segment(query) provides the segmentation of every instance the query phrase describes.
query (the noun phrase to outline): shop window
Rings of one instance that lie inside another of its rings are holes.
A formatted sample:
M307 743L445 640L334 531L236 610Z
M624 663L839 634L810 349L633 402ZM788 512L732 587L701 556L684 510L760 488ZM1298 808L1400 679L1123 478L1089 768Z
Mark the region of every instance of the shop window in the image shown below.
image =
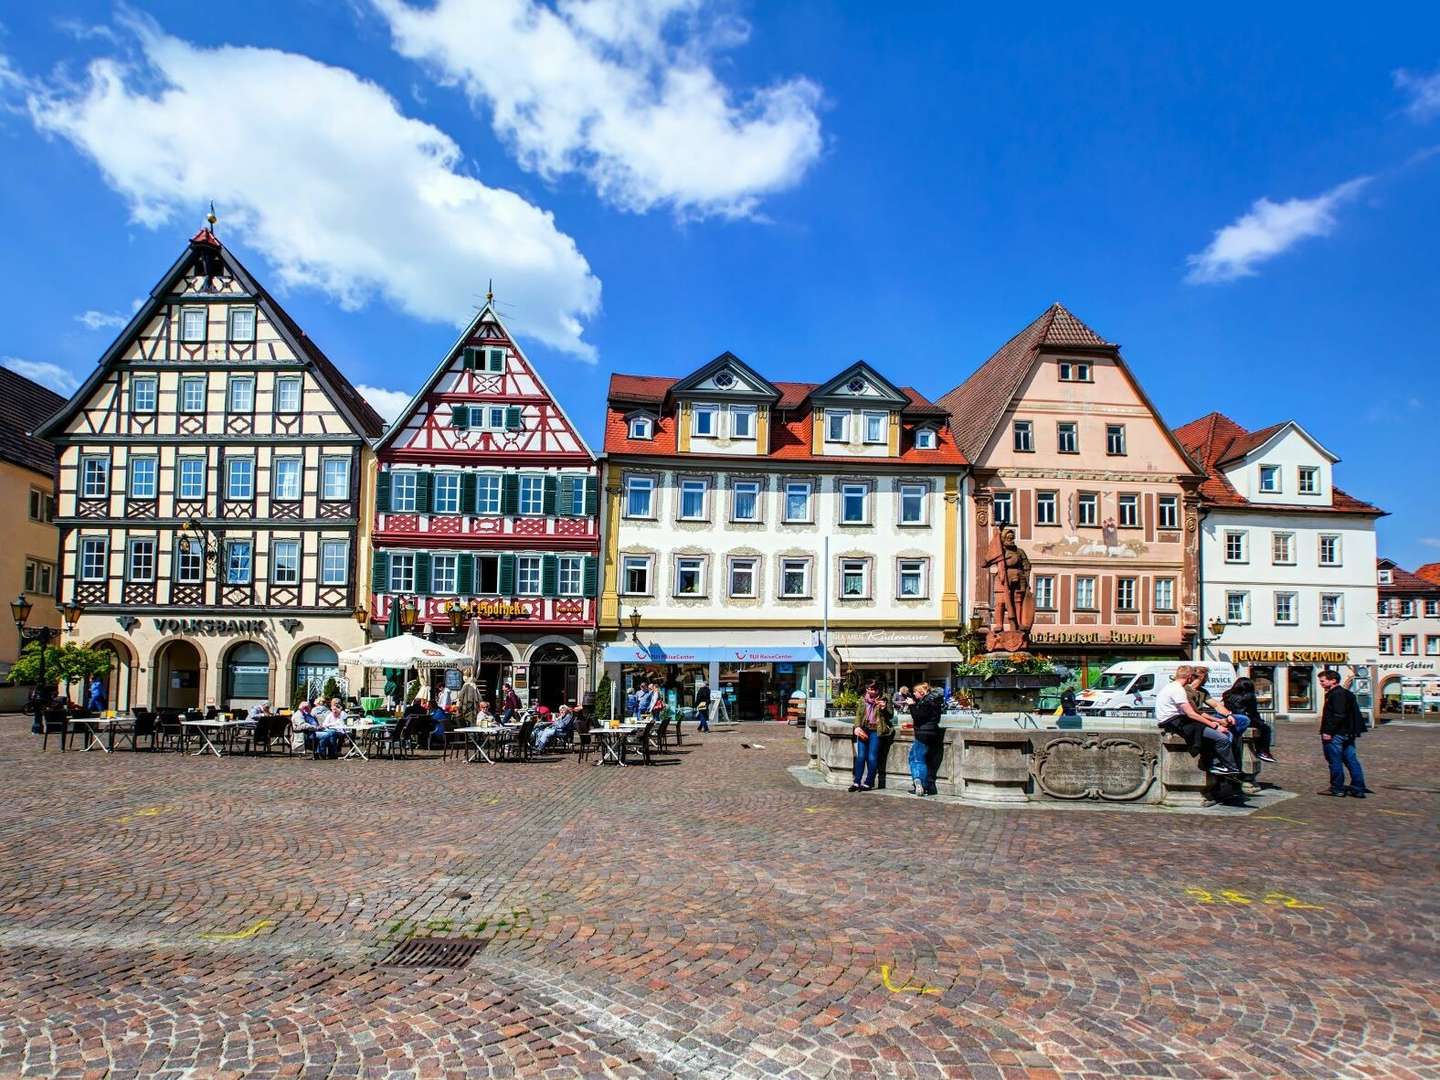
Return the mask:
M1287 710L1292 713L1314 712L1314 668L1309 666L1292 666L1287 669Z
M1099 522L1099 496L1094 493L1080 493L1077 499L1077 525L1082 526L1096 527Z
M1079 454L1078 437L1078 424L1074 422L1057 422L1057 452L1064 454Z
M297 656L294 664L295 676L295 689L297 693L303 691L312 697L321 693L327 680L339 674L338 657L334 649L324 643L315 643L305 647Z
M1172 495L1160 495L1157 500L1158 528L1165 530L1179 529L1179 497Z
M1034 452L1033 423L1028 420L1015 420L1012 427L1013 441L1013 448L1015 452L1027 453Z
M251 642L243 642L236 645L227 653L225 665L225 687L227 700L266 700L269 696L269 655L261 645Z
M1255 692L1258 706L1263 711L1272 711L1274 707L1274 688L1275 668L1271 666L1260 666L1252 665L1249 669L1249 675L1255 686Z

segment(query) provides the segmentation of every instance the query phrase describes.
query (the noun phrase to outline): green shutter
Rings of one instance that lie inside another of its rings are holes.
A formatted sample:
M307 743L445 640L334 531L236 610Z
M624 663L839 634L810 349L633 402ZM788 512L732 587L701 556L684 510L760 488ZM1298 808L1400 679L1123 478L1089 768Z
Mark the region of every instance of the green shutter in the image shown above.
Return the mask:
M430 472L422 470L417 473L416 483L415 506L417 513L428 514L431 509L431 489L432 477Z
M598 510L598 478L594 476L587 476L584 481L585 485L584 508L585 516L596 517Z
M477 512L477 479L475 474L471 472L462 473L461 483L460 506L460 512L464 514Z
M522 430L523 426L522 419L522 410L521 406L516 405L506 406L506 430L513 431Z
M457 592L462 598L470 596L474 592L475 558L472 554L462 554L458 556L457 581Z
M460 429L467 429L470 425L470 409L468 405L452 404L451 413L451 423L453 428Z
M586 556L583 565L583 595L587 597L595 597L597 593L598 580L597 565L597 558L593 556Z
M480 351L477 347L466 346L463 351L462 367L466 370L474 370L477 365L477 357Z
M415 590L417 594L426 595L430 593L431 573L431 555L427 552L416 552L415 557Z
M545 515L554 515L556 511L557 477L553 474L546 474L543 479L542 510Z
M513 516L519 513L519 476L515 473L507 473L503 475L502 488L501 513L506 516Z
M391 474L387 471L380 471L377 475L376 500L376 512L390 512Z
M512 596L515 590L516 558L513 553L504 553L499 556L498 592L502 596Z
M575 486L578 481L583 483L583 478L574 477L569 475L561 475L559 482L559 506L561 514L569 516L574 515L575 497Z
M554 554L545 554L542 558L541 592L544 597L556 597L558 590L558 557Z
M373 556L372 569L372 591L376 593L389 593L389 560L387 552L376 550Z

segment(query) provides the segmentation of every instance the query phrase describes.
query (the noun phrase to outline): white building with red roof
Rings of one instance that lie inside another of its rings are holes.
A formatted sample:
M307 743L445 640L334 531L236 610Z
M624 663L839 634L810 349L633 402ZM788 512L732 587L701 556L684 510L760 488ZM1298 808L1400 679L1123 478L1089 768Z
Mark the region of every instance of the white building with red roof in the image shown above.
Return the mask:
M1433 572L1440 564L1426 564L1412 573L1390 559L1381 557L1377 563L1379 626L1377 698L1382 715L1395 716L1422 714L1433 719L1440 713L1440 581Z
M865 362L854 363L824 384L771 382L728 351L681 379L612 375L605 438L607 458L607 543L599 622L607 667L626 691L639 681L658 681L680 708L692 704L702 683L734 719L781 717L817 690L828 660L830 674L870 673L892 686L926 677L942 685L960 654L954 643L962 607L962 506L967 465L948 428L946 412L909 387L897 387Z
M1333 483L1337 457L1295 421L1286 421L1252 432L1216 411L1176 429L1176 435L1207 475L1201 487L1202 658L1229 661L1255 681L1262 707L1292 719L1318 715L1324 700L1316 676L1327 665L1340 672L1367 710L1373 708L1378 643L1375 522L1386 512L1346 493Z

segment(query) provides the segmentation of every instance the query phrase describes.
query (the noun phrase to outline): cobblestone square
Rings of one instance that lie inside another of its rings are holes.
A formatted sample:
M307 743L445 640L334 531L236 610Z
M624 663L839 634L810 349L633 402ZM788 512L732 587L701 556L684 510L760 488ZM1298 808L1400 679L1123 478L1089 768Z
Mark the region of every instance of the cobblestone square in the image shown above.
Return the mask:
M1377 797L1364 801L1318 797L1325 778L1313 725L1280 725L1276 778L1301 796L1247 817L1110 812L1010 812L802 788L786 770L806 759L797 729L769 725L690 738L659 767L594 768L571 759L489 767L434 760L317 762L302 759L40 752L22 717L0 719L6 806L0 876L0 1075L50 1076L979 1077L1440 1077L1440 901L1437 897L1440 730L1392 726L1365 737L1360 748ZM475 939L483 946L463 969L423 971L381 964L397 943L414 934Z

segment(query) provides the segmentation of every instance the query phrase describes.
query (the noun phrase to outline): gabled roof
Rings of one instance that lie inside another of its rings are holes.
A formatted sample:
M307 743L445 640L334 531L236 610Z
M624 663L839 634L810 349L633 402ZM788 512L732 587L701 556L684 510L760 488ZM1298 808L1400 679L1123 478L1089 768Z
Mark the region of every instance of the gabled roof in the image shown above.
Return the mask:
M1428 564L1419 568L1419 572L1413 573L1398 566L1394 561L1387 558L1378 558L1376 567L1392 570L1392 583L1388 585L1381 584L1377 588L1382 592L1424 593L1433 596L1440 596L1440 582L1430 580L1420 574L1430 566L1440 570L1440 564Z
M1440 584L1440 562L1434 562L1420 565L1415 571L1415 575L1428 582Z
M760 387L760 396L775 400L780 397L780 392L776 386L731 352L727 350L700 368L688 375L675 380L669 389L672 394L686 393L691 391L724 367L737 368Z
M63 437L65 424L84 407L128 345L166 303L178 282L200 254L209 259L219 258L234 277L246 290L295 352L309 364L316 378L357 434L373 440L384 430L384 421L315 343L209 228L202 228L191 239L174 264L152 289L147 299L101 357L96 368L66 404L36 431L48 438Z
M416 392L375 445L377 450L382 450L394 440L454 362L456 357L469 341L478 326L486 322L493 322L499 328L505 339L519 356L528 372L571 430L584 453L593 461L595 454L534 365L530 361L493 306L493 300L487 299L486 303L466 326L438 363L427 380Z
M947 411L955 440L967 459L973 462L982 454L1042 351L1072 351L1080 355L1102 355L1112 360L1130 380L1138 397L1150 411L1183 461L1189 457L1164 425L1156 409L1138 382L1129 374L1116 344L1105 340L1057 301L1006 343L962 383L938 399L937 403Z
M873 402L878 405L885 404L904 409L911 401L897 386L881 375L865 361L861 360L854 363L826 382L816 387L809 396L814 399L842 398L848 400L856 400L854 394L842 391L852 380L859 379L873 383L883 392L881 397L859 399L861 403Z
M1266 510L1330 512L1382 516L1387 512L1351 496L1332 484L1330 504L1296 504L1254 503L1242 496L1223 473L1222 465L1238 459L1266 442L1283 429L1293 425L1315 445L1320 445L1290 420L1251 432L1217 410L1176 428L1173 434L1205 471L1206 477L1199 488L1202 499L1211 505L1229 508L1262 508Z
M53 478L57 459L55 448L51 443L33 434L40 419L50 416L65 405L64 397L7 368L0 368L0 459Z

